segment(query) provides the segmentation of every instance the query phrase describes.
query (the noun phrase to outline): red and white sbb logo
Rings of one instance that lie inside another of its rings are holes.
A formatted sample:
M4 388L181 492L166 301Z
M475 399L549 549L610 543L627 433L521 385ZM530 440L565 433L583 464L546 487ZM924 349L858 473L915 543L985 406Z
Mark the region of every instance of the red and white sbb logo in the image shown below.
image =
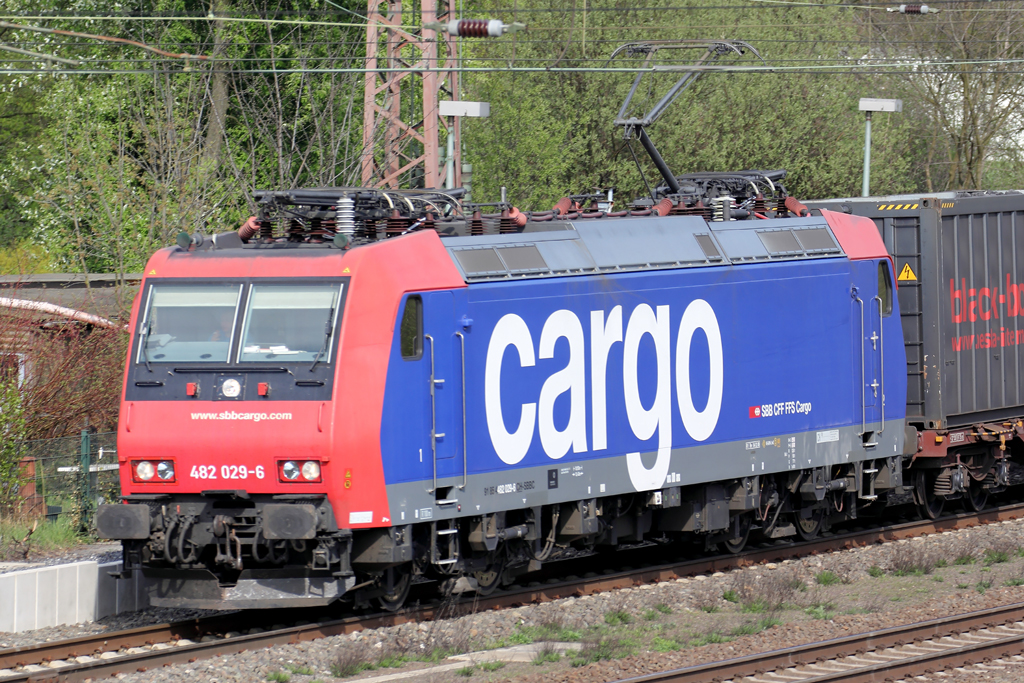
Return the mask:
M749 418L757 418L761 417L761 406L753 406L749 408Z

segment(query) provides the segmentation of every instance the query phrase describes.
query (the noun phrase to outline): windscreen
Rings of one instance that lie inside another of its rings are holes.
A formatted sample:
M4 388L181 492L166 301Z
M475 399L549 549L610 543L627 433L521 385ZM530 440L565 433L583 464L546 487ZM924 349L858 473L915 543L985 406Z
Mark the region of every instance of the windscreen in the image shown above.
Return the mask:
M148 308L139 332L141 339L138 362L227 362L230 356L230 348L242 286L238 284L223 285L156 285L152 287Z
M252 284L244 319L238 362L312 362L316 360L327 364L331 361L332 333L343 286L341 283L328 285L300 285L296 284L268 285Z

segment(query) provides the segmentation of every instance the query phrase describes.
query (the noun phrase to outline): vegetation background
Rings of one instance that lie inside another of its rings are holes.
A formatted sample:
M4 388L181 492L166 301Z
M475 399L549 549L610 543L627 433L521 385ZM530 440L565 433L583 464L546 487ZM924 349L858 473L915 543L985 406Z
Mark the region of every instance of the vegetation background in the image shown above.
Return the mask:
M461 98L491 102L491 117L463 121L463 161L473 165L473 200L494 202L505 185L512 202L524 209L546 209L565 194L615 186L620 202L642 194L659 177L637 144L639 167L613 121L633 81L633 74L602 72L615 48L632 40L733 39L747 41L759 52L721 63L771 67L770 71L708 74L682 95L649 132L675 172L787 168L787 189L800 198L859 195L864 122L859 97L902 97L905 111L873 118L872 191L878 194L1024 186L1019 100L1024 93L1024 2L937 2L939 15L904 16L865 1L836 5L756 0L651 0L627 6L616 0L462 0L463 16L524 22L528 29L496 40L463 40L464 66L491 69L464 73ZM172 243L177 232L232 230L254 211L254 189L359 184L362 140L366 4L357 0L140 0L131 3L91 0L0 0L0 46L76 61L78 65L0 50L0 272L140 272L152 251ZM40 361L31 391L0 392L3 414L13 416L7 434L33 438L77 430L87 416L100 428L116 421L116 396L102 386L117 386L125 335L93 332L93 341L39 332L20 318L6 324L28 327L6 339L34 339L53 356ZM649 109L678 75L645 76L630 114ZM423 113L417 83L410 79L401 99L411 122ZM24 27L43 27L138 41L144 46L32 31ZM67 359L107 371L98 383L62 363ZM405 1L406 26L418 30L419 4ZM46 396L83 409L53 411L37 402ZM681 65L699 56L690 51L674 58ZM411 172L402 183L414 187L422 178ZM633 66L639 61L622 58L611 66Z
M804 198L859 195L863 137L859 97L900 97L906 106L902 114L874 116L872 184L874 194L1022 186L1021 117L1014 100L1023 94L1024 3L938 2L939 15L904 16L867 2L827 5L800 2L652 0L626 7L617 0L464 0L463 15L524 22L528 30L496 40L463 40L464 65L500 69L464 74L462 98L491 102L491 117L464 121L464 161L474 165L474 200L495 201L503 184L518 207L544 209L565 193L615 186L621 200L644 193L644 182L613 120L632 82L631 74L588 71L606 65L615 46L638 40L739 39L752 44L773 72L708 74L681 97L649 131L675 172L786 168L788 190ZM151 252L169 243L180 230L214 231L238 225L253 209L254 188L357 184L361 156L366 4L354 0L143 0L132 3L85 0L0 0L0 12L11 22L131 39L168 52L213 56L212 62L167 57L136 46L0 27L0 44L82 62L77 67L3 51L0 64L0 271L11 271L138 272ZM676 76L668 74L642 82L635 109L649 107ZM420 104L412 82L403 97L412 118ZM508 67L558 67L570 72L511 72ZM406 23L417 28L419 6L406 1ZM647 180L657 179L653 166L640 154ZM751 54L735 64L760 65Z

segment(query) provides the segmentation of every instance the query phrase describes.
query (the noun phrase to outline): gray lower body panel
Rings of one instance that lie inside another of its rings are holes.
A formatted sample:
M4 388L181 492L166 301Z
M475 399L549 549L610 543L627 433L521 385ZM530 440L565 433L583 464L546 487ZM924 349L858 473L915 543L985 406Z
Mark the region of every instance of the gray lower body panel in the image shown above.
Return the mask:
M431 489L431 480L389 484L387 488L391 523L397 525L466 516L679 486L683 486L892 457L903 453L905 419L886 420L883 431L873 433L873 446L864 446L859 425L839 427L739 441L633 454L573 461L553 460L541 466L511 468L496 472L469 473L464 490L461 462L439 460L438 488L446 490L446 498L440 503ZM456 476L449 476L451 469L458 469ZM474 462L471 452L467 461Z
M247 570L242 572L236 584L231 586L220 586L216 576L207 570L144 569L143 574L147 580L150 604L159 607L207 609L250 609L319 606L327 605L342 595L356 583L354 577L342 578L315 575L299 576L284 570Z

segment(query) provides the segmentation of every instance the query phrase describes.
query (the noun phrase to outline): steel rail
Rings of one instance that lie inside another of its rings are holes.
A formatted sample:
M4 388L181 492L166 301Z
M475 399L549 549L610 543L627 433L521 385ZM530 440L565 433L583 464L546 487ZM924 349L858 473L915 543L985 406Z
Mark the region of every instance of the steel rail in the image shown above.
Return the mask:
M220 655L347 634L357 631L490 610L547 602L567 597L589 595L651 583L670 581L680 578L879 543L907 539L926 534L967 528L1024 517L1024 503L1016 503L979 513L960 513L933 520L920 520L826 536L809 542L780 544L765 548L757 548L740 555L726 555L675 562L581 579L555 581L546 585L506 590L484 598L463 598L454 605L433 604L414 607L399 612L357 616L192 644L56 668L52 671L20 672L1 678L0 683L19 683L23 681L82 681L112 674L178 663L187 663ZM94 655L99 652L133 648L185 638L191 640L206 634L252 628L252 611L204 619L146 627L0 651L0 669ZM272 610L266 615L276 623L289 620L287 615L301 614L308 619L311 612L298 610ZM238 623L239 617L247 622L243 626Z
M619 680L615 683L702 683L713 680L737 679L800 666L809 666L851 656L868 655L873 651L908 645L936 638L959 635L968 631L994 628L1000 625L1020 622L1024 617L1024 602L1015 604L900 626L743 657ZM985 658L1004 657L1024 653L1024 631L1020 631L980 642L845 670L815 675L810 672L798 672L806 683L878 681L923 674L928 669L955 667L976 663Z

